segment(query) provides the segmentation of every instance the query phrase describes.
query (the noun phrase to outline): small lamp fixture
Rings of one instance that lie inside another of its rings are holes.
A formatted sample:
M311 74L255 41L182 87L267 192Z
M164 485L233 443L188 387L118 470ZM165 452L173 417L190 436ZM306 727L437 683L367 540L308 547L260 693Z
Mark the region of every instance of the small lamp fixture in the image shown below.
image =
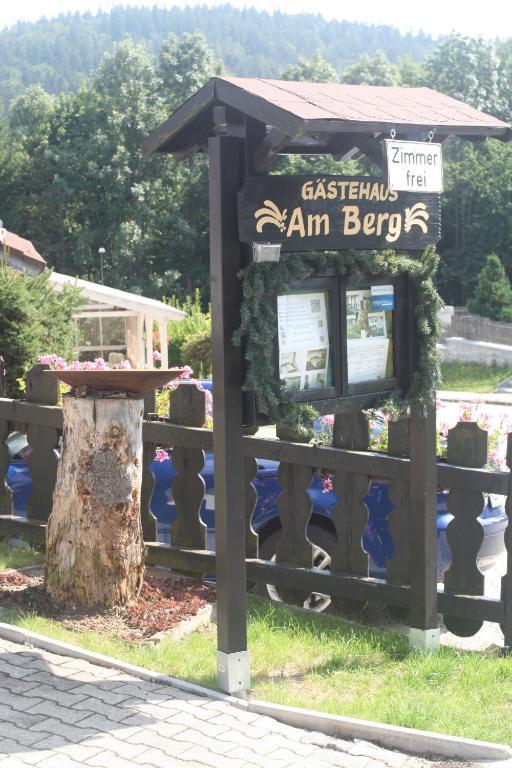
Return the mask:
M104 283L104 263L103 261L106 250L103 246L98 248L98 252L100 259L100 275L101 285L105 284Z
M253 242L252 246L253 254L253 262L259 263L260 262L279 262L281 249L281 244L263 243L259 243Z

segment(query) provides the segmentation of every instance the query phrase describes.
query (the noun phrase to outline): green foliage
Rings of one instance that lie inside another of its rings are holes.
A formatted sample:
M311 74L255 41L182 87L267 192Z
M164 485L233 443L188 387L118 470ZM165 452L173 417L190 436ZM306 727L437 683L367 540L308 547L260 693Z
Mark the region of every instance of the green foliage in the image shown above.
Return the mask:
M397 392L386 403L386 410L396 415L411 405L425 406L434 400L440 377L439 372L440 360L436 344L442 330L438 315L442 302L433 283L439 259L433 247L428 247L419 260L390 250L376 252L344 252L300 255L296 253L282 256L279 262L251 263L242 273L243 300L241 310L241 324L233 339L238 346L245 342L245 356L248 363L244 389L256 393L258 411L270 420L288 425L296 423L302 428L307 417L289 398L282 382L276 377L274 353L277 330L277 321L274 298L285 291L291 282L306 279L326 266L342 275L351 272L370 276L380 274L392 276L407 272L411 277L416 293L416 341L418 352L418 364L407 393Z
M476 289L472 298L468 303L469 310L476 314L498 321L512 322L512 287L501 260L494 252L487 256L485 265L478 275Z
M77 92L86 82L102 57L113 45L129 38L136 43L143 43L148 52L157 55L169 34L181 41L186 35L202 34L216 58L222 59L228 71L238 76L256 76L275 77L286 67L296 65L301 57L312 58L316 51L338 72L367 51L383 51L391 62L405 55L419 61L435 46L432 38L424 34L403 34L389 26L367 25L349 21L328 21L318 14L290 14L261 12L251 8L237 9L225 4L219 7L208 7L204 5L193 7L151 8L118 6L107 12L79 14L63 14L53 19L42 19L35 23L21 23L0 32L0 101L6 106L29 85L40 85L46 92L55 94L64 91ZM194 57L190 71L194 72L198 60Z
M442 389L463 392L486 393L495 391L497 386L506 379L512 376L512 366L485 365L477 363L465 362L442 362L441 367Z
M484 144L477 146L467 143L455 142L445 154L445 192L442 197L443 237L440 246L442 261L439 280L439 287L446 301L455 304L465 304L475 291L477 276L483 265L485 255L491 251L499 255L508 274L512 274L512 207L510 202L512 191L512 144L489 139Z
M335 82L339 79L336 71L333 66L322 57L318 50L311 60L304 57L300 57L298 62L294 65L286 67L281 74L281 78L285 80L316 82Z
M6 266L0 266L0 355L4 358L6 366L7 389L9 396L16 397L21 393L18 381L32 365L36 363L38 355L51 351L70 359L74 344L74 324L72 320L72 314L81 301L79 293L75 288L67 287L61 292L56 292L50 283L50 272L44 272L34 276L14 270Z
M342 81L346 83L385 86L399 85L399 72L398 68L390 63L385 55L382 51L378 51L372 59L365 54L355 63L346 68L342 74Z
M12 568L17 569L27 566L43 564L44 559L44 553L30 546L17 547L11 546L4 542L0 542L0 572Z
M179 41L174 35L170 35L164 42L159 52L159 69L161 80L162 97L168 109L172 111L203 86L213 74L222 74L222 63L216 60L211 50L205 46L205 39L200 33L190 34L186 32Z
M193 349L196 360L202 364L204 373L208 374L211 369L211 345L208 353L208 346L205 340L211 336L211 315L210 306L205 312L202 307L200 290L196 289L193 295L189 295L181 302L176 299L171 300L171 305L185 312L187 317L180 321L170 321L168 326L169 344L169 365L174 366L190 365L194 370L196 377L199 373L187 358L186 347L190 344L188 351L190 353Z
M5 161L0 166L0 194L4 224L30 239L58 271L100 281L99 247L105 247L104 278L107 285L156 297L172 294L184 295L203 283L208 270L208 191L205 159L198 156L179 164L171 157L143 158L139 147L145 137L170 114L170 104L182 99L212 74L208 69L213 59L204 42L196 35L189 51L189 40L169 42L166 59L159 62L144 48L126 39L105 55L89 87L74 95L51 97L34 87L14 103L8 124L1 125L0 140L5 139Z
M506 83L502 77L501 64L497 50L494 44L479 38L470 38L454 34L440 42L425 60L425 84L433 88L465 102L476 108L501 117L506 117L507 109Z
M183 357L187 364L193 369L195 377L201 379L210 378L212 369L212 345L211 328L206 328L192 335L186 342L183 348Z

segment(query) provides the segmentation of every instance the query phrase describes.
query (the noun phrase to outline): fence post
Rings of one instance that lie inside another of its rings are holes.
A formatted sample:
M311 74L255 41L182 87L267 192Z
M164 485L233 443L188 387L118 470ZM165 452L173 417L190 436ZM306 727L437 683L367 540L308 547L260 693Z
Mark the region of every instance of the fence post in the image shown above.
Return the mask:
M312 504L306 489L310 485L312 478L312 468L305 466L281 462L278 471L278 481L282 489L277 501L278 512L281 524L281 532L276 544L276 562L282 562L300 567L313 568L313 547L307 536L307 529L312 510ZM287 589L280 589L279 594L286 603L302 605L310 593Z
M437 504L436 491L437 487L436 424L435 408L433 403L427 407L426 415L418 405L411 408L410 428L411 432L410 451L409 496L410 568L411 595L409 640L412 647L427 651L435 650L439 647L440 631L438 623L437 602Z
M157 540L156 518L152 513L150 508L151 500L154 488L154 477L149 468L153 460L156 446L152 443L144 442L143 447L142 470L141 495L141 519L144 541L147 542L153 542ZM156 409L156 398L155 389L144 396L144 416L145 420L150 414L154 414Z
M0 397L6 397L6 371L5 364L4 360L2 356L0 356Z
M340 499L332 511L332 518L336 529L337 545L335 550L331 555L331 566L332 572L344 573L367 577L369 573L369 558L362 546L362 538L368 518L368 509L363 499L367 494L369 486L369 479L367 475L349 473L343 470L336 470L333 475L333 489ZM369 426L367 416L360 411L343 413L335 415L333 430L333 446L349 450L367 451L369 447ZM363 605L360 601L349 601L339 598L333 598L333 606L339 610L347 610L360 611Z
M410 559L409 546L408 483L401 480L392 480L389 484L389 496L394 508L389 517L389 529L393 539L393 556L387 563L387 579L394 583L406 584L409 580L409 567ZM388 451L389 455L405 458L410 457L410 419L408 416L388 423Z
M59 433L57 429L33 424L29 424L27 431L27 439L32 451L29 461L29 466L32 482L32 492L28 501L29 518L38 520L47 521L52 509L53 501L53 495L56 479L58 460L55 451L59 444ZM59 383L54 377L44 375L44 371L50 368L46 365L35 365L28 372L26 376L26 401L43 405L57 405L59 397Z
M246 538L246 557L251 558L258 558L259 554L259 538L252 525L252 518L257 502L257 492L252 482L257 477L258 471L258 465L256 459L247 456L244 461L245 500Z
M8 487L6 482L10 459L9 451L5 442L10 432L9 422L6 420L0 420L0 515L12 515L12 493ZM6 397L5 372L4 359L0 356L0 397Z
M512 433L509 433L507 444L507 465L510 471L508 493L506 503L506 509L508 520L508 525L505 531L505 543L507 554L506 574L502 577L501 588L501 598L504 604L504 620L502 628L504 635L504 651L510 655L512 652Z
M182 447L173 448L172 459L176 474L172 482L172 490L177 516L172 526L171 544L191 549L205 549L206 541L206 525L199 519L204 496L205 482L199 473L204 465L204 450ZM205 420L206 393L193 383L181 382L170 396L169 419L174 424L193 427L203 427Z
M484 595L484 577L477 565L477 556L484 537L483 527L477 519L482 511L482 492L462 489L454 489L449 492L447 506L454 519L448 524L447 537L452 552L452 565L445 575L445 592L472 595ZM467 467L483 467L487 463L488 433L479 427L476 422L460 422L448 431L447 459L449 464ZM444 624L449 631L459 636L468 637L478 632L484 622L478 619L468 619L444 614Z

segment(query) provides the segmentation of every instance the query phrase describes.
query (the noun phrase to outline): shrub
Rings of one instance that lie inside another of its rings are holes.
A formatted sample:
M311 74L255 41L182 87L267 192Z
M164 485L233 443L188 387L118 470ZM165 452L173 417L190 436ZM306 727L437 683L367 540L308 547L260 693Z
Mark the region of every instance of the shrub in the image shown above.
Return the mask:
M503 265L498 255L492 253L486 257L486 263L477 278L477 284L474 295L468 303L468 307L471 312L498 321L512 322L512 287Z
M19 381L30 367L37 362L38 356L50 350L55 351L63 357L71 357L74 343L74 324L72 320L73 312L81 302L79 290L68 286L61 292L56 292L51 283L49 270L34 276L5 266L0 266L0 355L5 359L7 392L10 397L17 397L21 393Z
M193 296L188 296L181 304L177 299L171 302L173 306L184 311L187 316L181 321L170 321L168 326L169 344L169 365L174 366L190 365L193 369L196 377L200 376L199 371L186 355L193 353L196 357L196 364L201 363L206 376L211 371L211 340L208 348L207 337L211 337L211 319L210 306L206 312L202 310L200 290L196 290Z
M201 379L210 378L212 365L212 345L211 332L208 328L197 333L190 337L184 346L183 351L183 355L187 365L193 369L195 378Z

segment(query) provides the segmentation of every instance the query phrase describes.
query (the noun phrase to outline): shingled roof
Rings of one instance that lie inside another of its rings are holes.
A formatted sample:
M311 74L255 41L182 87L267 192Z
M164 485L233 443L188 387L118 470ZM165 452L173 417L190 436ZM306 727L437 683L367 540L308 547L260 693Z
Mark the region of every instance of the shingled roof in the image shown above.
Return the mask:
M301 137L354 133L379 134L395 129L398 136L413 131L427 131L434 128L439 136L458 135L474 140L489 136L504 139L512 138L510 125L450 97L428 88L414 88L285 81L255 78L222 78L216 77L180 106L173 115L147 138L142 148L145 155L155 152L184 153L202 144L213 132L213 107L226 106L251 117L295 140Z
M4 229L2 239L5 244L10 250L13 256L15 256L26 262L34 268L40 270L44 270L48 264L35 248L31 241L21 237L14 233Z

